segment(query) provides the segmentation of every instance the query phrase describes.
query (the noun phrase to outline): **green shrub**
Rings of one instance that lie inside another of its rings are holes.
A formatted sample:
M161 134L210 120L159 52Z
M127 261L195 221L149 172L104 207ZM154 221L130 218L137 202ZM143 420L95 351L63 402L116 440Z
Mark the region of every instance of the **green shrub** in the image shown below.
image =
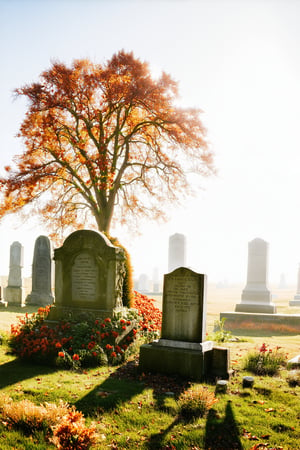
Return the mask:
M279 351L279 347L272 351L264 342L258 351L251 352L247 354L244 360L243 365L243 369L258 375L267 375L272 376L278 373L279 368L285 364L286 358L283 352Z
M214 330L212 334L209 338L210 339L218 343L225 342L226 342L232 338L232 334L231 332L224 329L226 318L222 317L220 320L216 320L214 323Z

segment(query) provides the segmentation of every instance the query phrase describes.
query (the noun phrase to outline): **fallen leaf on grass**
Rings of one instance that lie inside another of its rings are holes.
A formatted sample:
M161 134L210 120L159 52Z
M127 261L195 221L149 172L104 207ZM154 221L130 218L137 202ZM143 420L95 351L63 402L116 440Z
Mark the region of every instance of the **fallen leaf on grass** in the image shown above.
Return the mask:
M267 408L263 411L268 412L272 412L277 411L273 408Z

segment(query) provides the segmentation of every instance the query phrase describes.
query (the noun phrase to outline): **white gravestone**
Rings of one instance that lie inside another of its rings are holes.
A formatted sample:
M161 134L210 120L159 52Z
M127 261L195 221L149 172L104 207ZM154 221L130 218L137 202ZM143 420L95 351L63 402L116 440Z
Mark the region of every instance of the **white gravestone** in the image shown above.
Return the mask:
M300 306L300 263L298 269L297 286L297 291L295 297L294 295L294 300L290 300L289 305L292 306Z
M20 306L24 306L24 294L22 284L22 278L23 256L23 246L18 242L13 242L10 248L10 260L8 281L8 285L5 290L5 299L8 304L12 304Z
M168 267L169 273L176 269L180 267L186 267L186 237L182 234L177 233L169 237L169 244L168 263Z
M53 303L53 297L51 291L51 247L49 238L46 236L39 236L36 240L34 250L32 269L32 289L31 294L27 296L26 301L27 304L31 304L45 306Z
M268 262L269 244L262 239L257 238L248 243L248 260L247 283L242 293L241 303L236 305L235 311L238 312L261 313L276 313L276 307L271 301L271 294L268 288Z

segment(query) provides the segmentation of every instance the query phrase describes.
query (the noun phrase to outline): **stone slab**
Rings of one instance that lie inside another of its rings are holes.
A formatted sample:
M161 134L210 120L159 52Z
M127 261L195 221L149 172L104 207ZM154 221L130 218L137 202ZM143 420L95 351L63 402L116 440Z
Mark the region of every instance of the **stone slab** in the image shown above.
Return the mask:
M152 344L145 344L140 347L139 371L144 372L154 372L169 375L182 377L197 381L201 381L205 379L229 378L231 373L229 369L230 361L230 352L228 348L216 347L203 352L198 350L161 346Z
M275 304L271 303L267 304L249 303L238 303L240 304L236 304L235 309L236 312L255 313L275 314L276 312L276 308Z
M267 314L257 313L235 312L221 312L220 315L220 319L224 318L229 320L240 321L240 322L245 321L252 321L256 323L259 330L259 324L268 322L274 324L284 324L296 327L299 327L300 331L300 315L290 314ZM225 323L225 329L226 327L226 321Z
M293 366L294 367L299 367L300 365L300 355L298 355L288 361L288 364Z
M166 347L150 344L145 344L140 347L139 370L143 372L159 373L169 375L177 375L186 378L199 381L203 380L206 377L210 360L206 355L213 351L204 352L186 349Z
M157 345L166 347L179 348L193 350L205 352L206 351L212 350L213 346L213 341L206 341L201 343L181 341L166 339L158 339L160 340L153 341L153 345Z
M19 306L24 307L25 305L24 293L23 288L19 287L6 286L5 291L4 290L5 298L5 302L6 300L9 305Z

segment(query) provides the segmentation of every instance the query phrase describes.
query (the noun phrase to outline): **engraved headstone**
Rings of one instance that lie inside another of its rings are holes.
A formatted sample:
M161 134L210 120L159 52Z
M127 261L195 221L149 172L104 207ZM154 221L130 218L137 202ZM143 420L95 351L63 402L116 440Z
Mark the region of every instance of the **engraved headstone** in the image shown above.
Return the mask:
M264 313L276 313L276 306L271 301L271 294L268 288L268 260L269 244L262 239L257 238L248 243L248 262L247 283L242 293L241 302L235 306L235 312Z
M289 305L290 306L300 306L300 265L299 263L297 278L297 290L296 295L295 295L293 300L290 300Z
M39 236L36 240L34 250L33 260L32 267L32 289L31 293L27 296L26 301L27 304L31 304L44 306L53 303L53 297L51 291L51 250L50 241L47 236Z
M192 379L201 380L208 377L229 377L229 350L220 348L214 353L213 341L205 341L206 331L206 275L197 273L189 269L181 267L164 276L162 327L160 339L149 344L145 344L140 347L140 353L139 366L141 371L152 371L167 374L178 375Z
M180 267L186 267L186 237L182 234L177 233L169 237L169 244L168 263L168 267L169 273L176 269Z
M10 262L9 269L8 284L5 290L5 299L7 303L19 306L25 306L24 297L24 293L22 285L22 278L23 256L23 246L18 242L13 242L10 248Z
M205 340L206 326L206 275L196 273L189 269L185 268L179 268L174 271L164 276L163 301L163 316L161 338L167 339L201 343Z
M98 318L112 316L114 311L123 307L122 300L123 284L125 273L125 258L123 249L116 247L101 233L89 230L80 230L71 234L65 241L62 247L54 250L55 270L55 302L49 314L49 320L54 320L61 318L78 320Z

